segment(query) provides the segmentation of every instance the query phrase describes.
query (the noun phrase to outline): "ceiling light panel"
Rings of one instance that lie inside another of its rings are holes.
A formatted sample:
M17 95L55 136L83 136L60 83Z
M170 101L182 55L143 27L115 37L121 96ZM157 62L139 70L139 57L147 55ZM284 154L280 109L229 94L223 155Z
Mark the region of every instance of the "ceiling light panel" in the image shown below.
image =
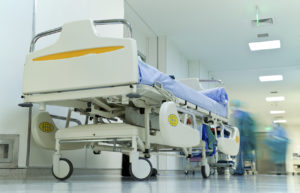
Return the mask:
M266 97L266 101L269 102L282 101L286 100L285 99L285 97L283 96L278 96L276 97Z
M262 82L273 81L282 81L283 80L283 76L281 75L270 75L268 76L259 76L259 80Z
M275 120L272 122L277 123L286 123L288 121L284 120Z
M270 114L284 114L286 112L283 110L274 110L270 111Z
M269 41L255 42L250 42L249 45L250 50L253 51L265 50L272 49L277 49L281 47L281 43L280 40L271 40L273 41Z

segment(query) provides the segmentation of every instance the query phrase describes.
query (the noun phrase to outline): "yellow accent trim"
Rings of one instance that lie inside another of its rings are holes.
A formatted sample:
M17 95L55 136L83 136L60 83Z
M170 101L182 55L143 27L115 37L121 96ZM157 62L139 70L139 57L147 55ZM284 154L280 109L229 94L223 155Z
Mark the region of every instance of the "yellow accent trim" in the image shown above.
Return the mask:
M59 53L49 55L38 57L33 59L33 61L42 61L55 60L71 58L76 57L83 56L89 54L98 54L115 51L116 50L124 48L124 46L112 46L108 47L104 47L85 49L72 51Z
M236 136L236 143L239 143L239 136Z
M171 126L177 126L178 124L178 119L176 115L172 114L171 113L168 117L168 121Z
M41 131L48 133L52 132L54 130L54 126L50 123L46 122L41 122L43 123L40 123L39 127Z

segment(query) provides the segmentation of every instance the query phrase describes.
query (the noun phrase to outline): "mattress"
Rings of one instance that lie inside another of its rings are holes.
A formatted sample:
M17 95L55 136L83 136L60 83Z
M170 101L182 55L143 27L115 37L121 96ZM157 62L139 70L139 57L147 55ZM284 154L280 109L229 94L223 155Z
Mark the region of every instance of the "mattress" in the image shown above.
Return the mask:
M152 86L154 83L158 83L163 86L163 88L167 90L177 97L193 104L208 111L223 117L227 119L227 104L221 104L214 100L206 96L200 92L193 89L176 80L173 79L167 75L161 72L157 69L145 63L140 59L138 63L139 73L139 84L143 84Z

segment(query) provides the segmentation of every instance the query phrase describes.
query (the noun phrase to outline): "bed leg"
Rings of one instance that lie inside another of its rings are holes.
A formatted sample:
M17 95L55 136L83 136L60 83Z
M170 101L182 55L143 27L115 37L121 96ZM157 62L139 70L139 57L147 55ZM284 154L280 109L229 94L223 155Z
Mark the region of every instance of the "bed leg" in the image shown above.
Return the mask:
M201 165L203 166L207 164L206 150L206 146L205 141L201 140L201 146L202 158Z
M73 171L73 166L70 160L63 158L61 158L60 145L59 140L56 140L55 152L53 156L53 162L52 173L55 178L62 181L67 179L72 175Z
M89 116L87 115L86 114L85 121L85 125L87 125L89 120Z
M206 145L205 141L201 140L201 148L202 156L201 165L201 169L202 177L204 178L208 178L210 174L210 167L208 163L208 161L206 155Z
M190 158L187 158L187 163L184 170L185 170L184 173L185 171L185 175L189 175L188 174L192 167L191 165Z
M137 151L137 140L135 135L133 138L132 136L132 149L133 149L130 153L130 163L134 162L134 161L138 160L139 156L139 153Z
M145 144L146 142L145 147L146 145L145 150L145 156L146 158L150 158L150 138L149 140L150 136L150 118L151 108L145 108L145 133L146 131L145 138Z
M137 180L143 180L148 179L151 175L153 170L151 162L146 158L139 157L139 153L137 150L137 137L135 136L133 137L132 138L132 146L133 150L130 153L130 160L129 171L132 177Z
M139 152L137 150L137 137L135 136L133 136L131 140L132 140L132 150L129 154L129 162L130 162L129 166L129 170L131 170L132 165L134 165L138 162L139 158Z
M70 108L69 107L66 121L65 128L68 128L69 126L71 116L72 112L72 109Z
M58 168L59 164L58 164L61 157L60 149L60 145L59 140L56 140L55 151L53 155L53 169L54 171L60 169Z

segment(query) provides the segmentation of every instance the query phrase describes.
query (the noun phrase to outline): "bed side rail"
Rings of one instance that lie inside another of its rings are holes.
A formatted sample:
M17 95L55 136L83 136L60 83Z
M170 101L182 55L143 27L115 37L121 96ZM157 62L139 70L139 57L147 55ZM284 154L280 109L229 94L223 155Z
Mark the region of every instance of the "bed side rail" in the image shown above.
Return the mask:
M199 79L199 82L202 83L202 82L209 83L217 83L221 85L224 85L224 82L221 80L207 79Z

